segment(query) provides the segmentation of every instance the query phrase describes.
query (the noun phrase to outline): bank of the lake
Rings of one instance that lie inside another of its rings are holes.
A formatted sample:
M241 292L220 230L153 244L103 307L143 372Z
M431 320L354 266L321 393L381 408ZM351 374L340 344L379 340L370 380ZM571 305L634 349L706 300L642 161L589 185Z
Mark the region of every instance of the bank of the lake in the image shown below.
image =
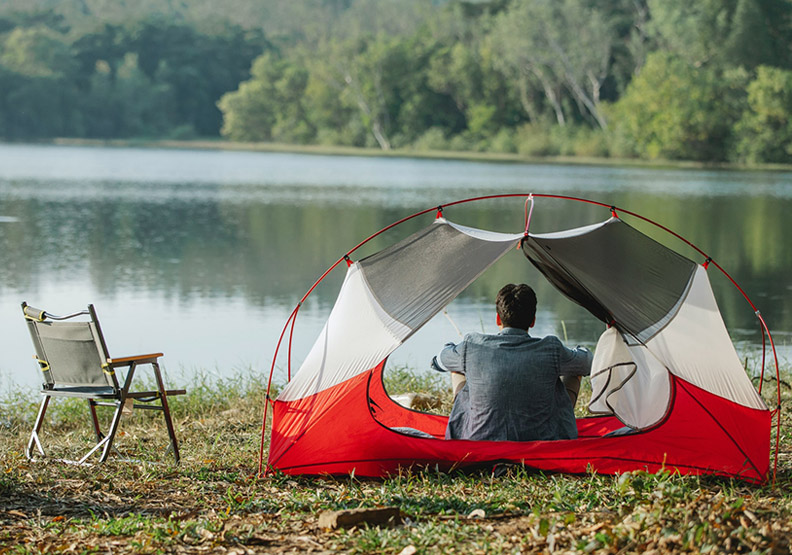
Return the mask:
M792 164L753 164L729 162L705 162L689 160L648 159L581 156L527 156L522 154L472 151L432 150L417 150L406 148L384 150L380 149L337 145L309 145L269 142L241 142L218 138L183 140L136 138L132 139L106 139L57 138L39 142L45 144L84 146L157 148L227 150L262 152L274 152L339 156L387 157L525 164L545 164L673 169L718 169L740 171L792 171Z

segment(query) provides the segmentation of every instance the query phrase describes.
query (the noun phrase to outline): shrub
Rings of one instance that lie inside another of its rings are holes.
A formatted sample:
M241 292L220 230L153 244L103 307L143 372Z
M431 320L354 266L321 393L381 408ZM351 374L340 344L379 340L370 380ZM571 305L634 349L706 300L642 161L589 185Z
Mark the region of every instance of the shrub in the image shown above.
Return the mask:
M412 143L413 148L420 151L433 150L443 150L448 148L448 142L442 129L438 127L431 127Z
M493 152L504 153L517 153L517 145L515 141L515 133L513 129L507 128L503 128L489 141L489 150Z
M547 156L558 155L560 152L558 145L554 142L550 132L545 126L537 124L526 124L518 128L516 135L516 147L519 154L527 156Z

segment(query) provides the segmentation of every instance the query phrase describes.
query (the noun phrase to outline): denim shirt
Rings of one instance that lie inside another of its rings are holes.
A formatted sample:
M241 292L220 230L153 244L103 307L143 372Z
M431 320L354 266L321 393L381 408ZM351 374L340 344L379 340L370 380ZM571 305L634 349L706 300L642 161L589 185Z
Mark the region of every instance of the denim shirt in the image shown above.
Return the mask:
M533 338L526 331L513 328L504 328L496 335L475 333L469 334L458 344L448 343L432 363L436 369L465 374L467 382L455 397L446 432L446 439L529 441L537 440L573 439L578 436L572 403L560 379L561 375L589 375L593 354L585 348L568 349L556 336Z

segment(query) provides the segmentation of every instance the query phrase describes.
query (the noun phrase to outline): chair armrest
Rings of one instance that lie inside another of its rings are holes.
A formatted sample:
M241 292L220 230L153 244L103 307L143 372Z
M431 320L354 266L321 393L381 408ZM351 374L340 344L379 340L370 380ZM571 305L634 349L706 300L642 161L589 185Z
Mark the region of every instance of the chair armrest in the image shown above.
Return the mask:
M157 362L157 358L164 356L163 353L154 353L152 354L139 355L116 358L108 358L107 362L110 367L128 366L134 363L139 364Z

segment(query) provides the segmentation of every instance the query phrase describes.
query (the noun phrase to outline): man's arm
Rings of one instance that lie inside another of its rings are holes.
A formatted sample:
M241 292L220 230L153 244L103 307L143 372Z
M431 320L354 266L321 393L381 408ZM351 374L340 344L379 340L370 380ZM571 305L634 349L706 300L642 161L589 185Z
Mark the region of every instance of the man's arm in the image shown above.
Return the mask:
M447 343L437 356L433 357L431 367L435 370L443 372L449 372L465 374L465 371L463 362L464 358L462 353L463 349L463 343L457 344L451 343Z
M452 390L455 398L466 382L466 377L464 373L464 358L462 354L463 349L462 344L447 343L438 355L433 358L431 364L433 370L450 373Z
M593 357L592 352L586 348L579 346L573 349L562 346L562 350L560 362L560 375L565 376L582 376L590 374Z

